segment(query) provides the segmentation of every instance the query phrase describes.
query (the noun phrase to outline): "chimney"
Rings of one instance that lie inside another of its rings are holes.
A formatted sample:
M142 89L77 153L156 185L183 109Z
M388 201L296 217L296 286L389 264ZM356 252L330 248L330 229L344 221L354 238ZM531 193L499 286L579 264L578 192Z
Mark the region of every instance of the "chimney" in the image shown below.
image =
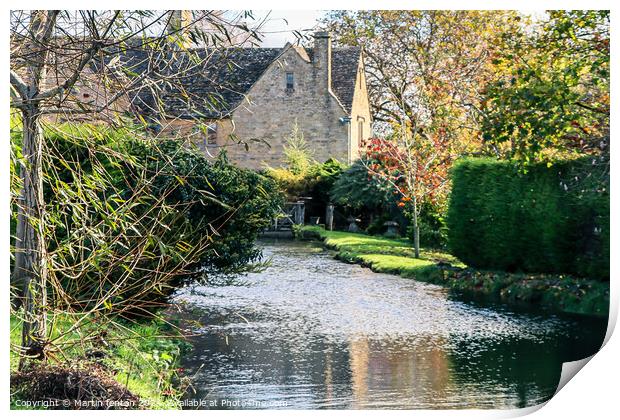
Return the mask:
M176 33L180 35L184 34L188 30L189 30L188 26L192 23L193 18L191 10L173 10L169 19L168 32L169 34Z
M326 86L328 90L331 90L331 46L331 33L324 31L319 32L315 32L314 37L315 38L314 45L314 53L313 57L314 65L317 71L317 75L321 78L326 81Z

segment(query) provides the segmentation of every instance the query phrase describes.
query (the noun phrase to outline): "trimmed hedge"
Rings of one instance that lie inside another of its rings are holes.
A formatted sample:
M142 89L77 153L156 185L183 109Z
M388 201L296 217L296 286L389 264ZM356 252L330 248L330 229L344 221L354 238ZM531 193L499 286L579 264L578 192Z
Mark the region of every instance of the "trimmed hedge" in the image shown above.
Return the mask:
M593 165L586 159L558 162L549 167L545 164L532 165L525 174L513 162L482 158L466 158L456 163L452 171L453 185L448 213L449 245L451 252L469 266L484 269L548 273L564 273L596 279L609 279L609 175L604 165Z

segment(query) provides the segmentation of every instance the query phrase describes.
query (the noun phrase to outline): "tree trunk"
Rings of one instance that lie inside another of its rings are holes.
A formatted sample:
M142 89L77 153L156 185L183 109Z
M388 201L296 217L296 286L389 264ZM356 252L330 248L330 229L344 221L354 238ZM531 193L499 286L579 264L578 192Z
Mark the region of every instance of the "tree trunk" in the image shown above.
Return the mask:
M14 310L18 310L23 305L23 292L24 286L23 282L24 276L22 272L24 265L22 247L22 238L24 237L25 221L24 213L21 209L23 195L20 195L20 200L17 207L17 221L15 234L14 255L14 264L11 278L12 294L12 302ZM20 176L25 171L24 167L19 169Z
M28 35L25 46L32 53L26 61L26 87L20 87L21 100L25 102L20 107L23 120L23 142L22 147L23 165L20 169L20 177L23 184L19 202L14 274L13 282L23 286L23 294L21 298L23 309L22 344L24 354L31 357L44 358L47 339L47 276L46 245L44 240L45 210L43 195L42 160L43 136L40 120L40 102L37 98L46 79L49 50L46 46L53 35L58 11L42 10L31 11ZM20 358L20 368L24 365L25 357Z
M420 249L419 232L418 215L417 200L415 195L412 200L413 204L413 222L414 238L414 242L415 258L420 258Z
M22 345L27 355L43 358L45 345L47 337L46 322L47 290L47 275L46 252L43 229L45 216L43 196L42 161L43 136L39 121L39 109L35 105L22 110L23 124L23 147L24 165L19 173L23 183L23 187L20 197L14 273L14 283L23 285L22 303L24 311L24 321L22 333ZM22 358L20 365L24 364Z

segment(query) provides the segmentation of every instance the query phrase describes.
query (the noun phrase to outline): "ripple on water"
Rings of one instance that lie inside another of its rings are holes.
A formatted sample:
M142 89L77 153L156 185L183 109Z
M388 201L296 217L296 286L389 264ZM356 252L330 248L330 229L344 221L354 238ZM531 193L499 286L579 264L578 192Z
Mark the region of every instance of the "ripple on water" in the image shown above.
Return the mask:
M374 338L408 336L459 337L467 341L474 338L503 339L510 336L532 339L543 338L551 331L556 331L560 321L552 317L541 319L534 317L470 306L447 298L447 291L439 286L417 282L391 275L373 273L367 269L332 261L324 254L320 255L323 265L317 264L305 267L298 257L276 258L273 249L267 248L265 254L272 257L272 266L263 272L246 275L242 285L216 286L194 285L184 289L176 297L176 301L183 301L192 306L207 310L211 317L217 319L216 314L226 315L219 324L211 324L205 328L237 330L251 329L264 334L315 333L339 337L362 335Z
M571 338L572 321L553 316L540 316L478 306L451 299L444 288L391 275L374 273L367 269L333 260L328 254L306 244L264 246L265 258L271 258L271 266L262 272L244 275L238 285L223 286L193 285L182 289L175 297L202 326L189 327L199 336L193 339L196 351L185 361L188 368L204 365L198 376L199 385L209 389L210 395L256 399L262 401L287 400L289 407L370 408L512 407L525 405L549 397L557 383L555 370L544 369L534 356L524 361L524 355L541 351L542 360L559 364L563 355L556 354L562 343ZM528 369L540 379L539 384L529 376ZM521 363L532 365L519 370Z

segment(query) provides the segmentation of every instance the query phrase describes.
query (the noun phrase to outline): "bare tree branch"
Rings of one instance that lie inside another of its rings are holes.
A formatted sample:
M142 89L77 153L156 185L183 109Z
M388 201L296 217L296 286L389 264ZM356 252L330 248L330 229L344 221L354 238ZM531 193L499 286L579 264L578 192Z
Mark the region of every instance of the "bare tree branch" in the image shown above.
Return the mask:
M11 85L19 95L20 99L24 100L24 101L28 99L28 86L16 72L11 69L10 74L10 79Z

